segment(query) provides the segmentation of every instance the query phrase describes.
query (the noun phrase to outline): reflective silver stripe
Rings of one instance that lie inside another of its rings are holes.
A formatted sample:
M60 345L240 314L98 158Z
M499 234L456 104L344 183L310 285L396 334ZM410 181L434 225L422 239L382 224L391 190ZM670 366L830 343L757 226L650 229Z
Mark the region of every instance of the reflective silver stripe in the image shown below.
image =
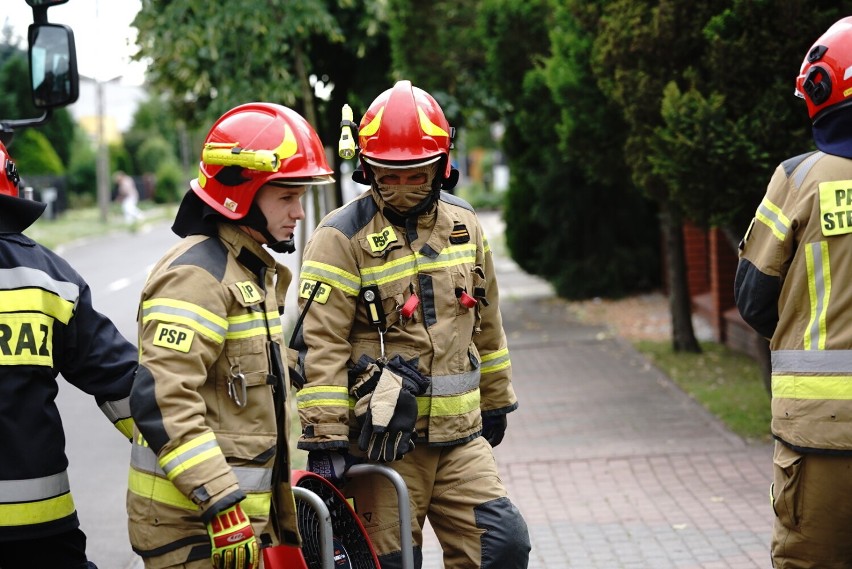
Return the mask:
M261 492L270 491L272 487L272 468L242 467L231 467L239 482L240 488L247 492ZM158 464L157 456L150 447L133 444L131 452L131 466L137 470L165 478L166 474Z
M20 480L8 480L0 481L0 503L18 503L40 501L70 492L70 486L67 471L56 474L39 478Z
M343 404L348 404L349 398L348 392L344 388L339 389L334 388L327 390L316 390L311 392L307 392L303 389L297 393L297 400L301 403L305 403L310 401L323 400L339 400Z
M121 419L125 419L131 416L129 397L115 401L108 401L104 403L99 407L109 420L113 423Z
M215 333L222 337L227 333L227 329L193 311L163 304L153 304L144 308L142 313L143 319L153 313L159 313L184 318L195 322Z
M758 216L763 218L771 223L770 227L775 235L781 240L785 239L788 229L787 222L768 206L766 200L759 205L757 210Z
M211 440L198 444L181 452L171 460L161 465L167 476L174 470L178 468L182 469L186 468L186 463L191 462L191 459L205 452L219 447L217 440L211 437ZM183 448L188 445L184 445L179 448Z
M361 287L361 281L359 275L354 275L331 265L314 261L306 260L303 264L300 276L300 280L313 280L320 281L338 288L348 294L356 297Z
M805 178L816 163L820 159L825 155L821 152L816 152L816 153L807 158L796 170L793 179L793 183L796 188L800 188Z
M811 313L808 328L805 333L804 346L806 350L821 350L825 348L827 303L830 295L831 278L828 263L828 250L826 242L823 241L806 245L806 262L807 266Z
M80 293L79 288L76 284L70 282L57 280L52 277L43 271L37 269L26 267L17 267L8 269L0 269L0 280L3 284L5 290L30 287L37 287L49 291L66 300L72 303L76 303Z
M852 350L779 350L771 352L772 371L777 374L788 373L852 373Z
M479 370L473 370L460 374L441 376L432 376L431 385L431 395L436 396L444 396L462 394L470 391L479 387L480 379L480 374Z

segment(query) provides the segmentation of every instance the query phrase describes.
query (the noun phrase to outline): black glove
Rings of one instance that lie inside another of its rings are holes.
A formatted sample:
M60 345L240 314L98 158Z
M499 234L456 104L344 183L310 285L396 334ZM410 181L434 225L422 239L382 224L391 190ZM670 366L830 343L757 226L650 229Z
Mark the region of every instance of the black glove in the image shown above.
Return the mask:
M414 448L415 424L418 416L416 396L424 394L430 385L429 379L421 375L413 364L405 361L398 355L385 364L375 389L370 396L359 440L359 448L367 453L369 460L383 462L398 460Z
M507 426L507 417L506 413L501 415L491 416L484 416L482 419L483 426L482 431L482 435L491 446L492 448L497 446L502 442Z
M307 470L324 478L340 489L344 482L344 476L350 467L358 462L358 460L345 451L331 450L313 450L308 452L307 466Z

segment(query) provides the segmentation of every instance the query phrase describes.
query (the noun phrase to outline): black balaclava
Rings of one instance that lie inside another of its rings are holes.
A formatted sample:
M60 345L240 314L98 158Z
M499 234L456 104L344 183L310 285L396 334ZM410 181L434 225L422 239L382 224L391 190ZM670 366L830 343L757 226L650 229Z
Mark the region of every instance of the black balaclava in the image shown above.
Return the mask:
M372 185L380 196L387 207L404 218L416 217L430 211L440 195L441 181L437 174L439 164L434 163L406 169L406 172L425 173L428 181L420 185L387 185L378 183L378 179L385 175L399 173L399 169L373 165L369 165Z
M813 124L812 132L816 147L826 153L852 159L852 121L852 105L847 105L840 108L833 109L826 114L818 117Z

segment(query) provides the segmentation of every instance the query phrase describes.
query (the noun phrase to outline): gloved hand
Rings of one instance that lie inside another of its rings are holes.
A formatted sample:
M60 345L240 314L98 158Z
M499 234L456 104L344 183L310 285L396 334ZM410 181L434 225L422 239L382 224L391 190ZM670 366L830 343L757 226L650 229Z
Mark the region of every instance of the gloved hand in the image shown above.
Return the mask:
M313 450L308 452L307 466L307 470L324 478L339 488L344 484L344 475L353 464L357 464L358 460L347 452L334 450Z
M397 355L385 364L375 389L370 397L365 419L359 439L359 448L367 453L369 460L383 462L398 460L414 448L413 440L415 433L414 429L417 417L417 407L416 396L424 394L429 387L430 381L421 375L414 366Z
M491 446L492 448L497 446L502 442L507 426L507 417L506 413L501 415L493 416L484 416L482 419L483 426L482 431L482 435Z
M214 569L259 569L260 560L258 544L253 532L249 519L242 510L239 504L235 505L216 514L207 524L207 530L211 540L212 550L211 558Z

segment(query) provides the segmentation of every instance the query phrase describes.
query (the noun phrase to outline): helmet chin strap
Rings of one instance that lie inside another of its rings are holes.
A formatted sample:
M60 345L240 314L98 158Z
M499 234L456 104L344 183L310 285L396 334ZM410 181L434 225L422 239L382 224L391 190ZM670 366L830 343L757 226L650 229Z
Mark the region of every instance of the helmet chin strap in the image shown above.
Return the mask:
M293 237L283 240L277 240L268 230L268 222L265 216L256 203L252 203L246 216L237 222L248 227L260 233L266 240L266 246L271 250L278 253L295 253L295 245Z

